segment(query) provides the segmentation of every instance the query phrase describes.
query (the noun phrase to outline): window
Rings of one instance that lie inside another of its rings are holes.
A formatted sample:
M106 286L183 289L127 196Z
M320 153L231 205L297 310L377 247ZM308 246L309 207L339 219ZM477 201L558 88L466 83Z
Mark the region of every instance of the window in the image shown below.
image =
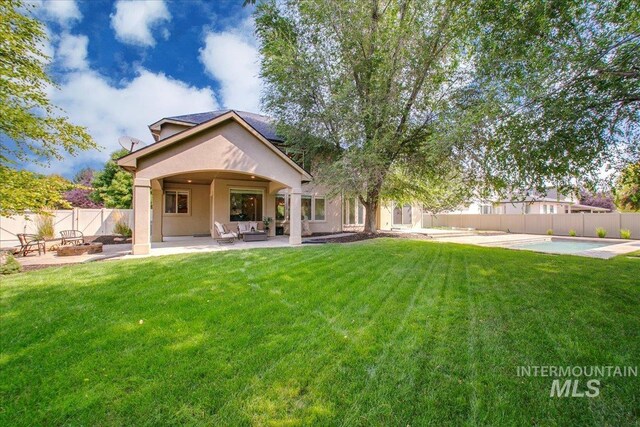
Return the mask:
M301 217L306 220L313 221L326 221L325 206L325 197L323 196L301 195ZM283 221L289 218L290 208L289 204L290 200L288 194L276 194L276 221Z
M324 221L325 219L325 201L324 197L316 197L314 198L315 206L315 210L314 219L317 221Z
M531 205L527 203L525 205L525 212L523 213L529 214L531 211Z
M348 200L348 213L349 211L348 220L348 224L356 224L356 210L355 208L356 204L356 200L352 198Z
M247 189L230 189L230 222L243 221L262 221L263 213L263 193L261 190Z
M547 206L548 205L544 204L542 206L542 213L545 214L547 213Z
M302 219L309 220L313 219L312 218L312 197L308 195L302 195L301 198L301 211Z
M164 194L164 214L189 214L189 191L183 190L167 190Z
M395 205L393 211L393 224L402 224L402 210L401 206L397 205Z
M344 199L344 210L343 223L346 225L363 225L365 217L365 211L364 207L360 202L360 201L354 198L350 198L348 199Z
M395 225L412 225L412 210L411 205L407 204L402 205L394 203L392 223Z
M285 220L286 216L286 208L285 195L278 194L277 196L276 194L276 218L274 218L278 221L282 221Z
M550 214L554 214L555 212L555 205L549 205L549 212Z
M412 221L412 210L410 205L409 204L405 204L404 206L403 204L403 222L401 222L405 225L411 225Z

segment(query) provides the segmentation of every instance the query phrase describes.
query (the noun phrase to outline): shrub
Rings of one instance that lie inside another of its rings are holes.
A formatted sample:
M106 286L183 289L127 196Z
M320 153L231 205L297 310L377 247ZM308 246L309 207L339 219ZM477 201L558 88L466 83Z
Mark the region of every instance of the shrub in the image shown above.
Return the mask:
M0 254L0 274L5 275L13 274L20 272L22 268L21 265L14 257L11 253Z
M570 237L571 236L572 237L576 237L576 235L577 235L575 230L574 229L570 229L568 233Z
M606 237L607 233L608 232L604 229L605 228L600 227L596 228L596 233L599 238L603 238Z
M44 239L50 239L54 238L55 233L54 218L52 214L45 213L37 215L36 220L36 225L37 229L36 233L39 238Z
M621 229L620 232L620 237L623 239L630 239L631 237L631 231L628 229Z
M552 229L548 229L546 233L548 235L553 235L553 231Z
M113 228L114 233L127 237L132 237L132 231L128 224L128 216L123 214L116 210L114 213L115 220L114 229Z

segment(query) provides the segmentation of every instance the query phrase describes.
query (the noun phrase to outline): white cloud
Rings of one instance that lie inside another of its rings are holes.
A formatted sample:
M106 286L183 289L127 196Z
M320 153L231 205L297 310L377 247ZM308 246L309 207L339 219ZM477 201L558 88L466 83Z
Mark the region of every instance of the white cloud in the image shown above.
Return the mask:
M220 32L208 32L205 37L205 45L200 50L200 59L209 75L218 81L221 87L221 102L224 107L255 112L260 112L260 99L262 84L259 78L260 65L257 45L252 33L253 29L253 22L247 18L237 29Z
M64 68L80 70L88 67L87 57L88 37L83 35L77 36L69 34L63 34L58 45L57 52L57 59Z
M162 22L171 20L171 16L163 0L149 1L151 0L137 1L118 0L115 6L115 13L110 15L111 19L111 26L115 30L116 38L124 43L141 46L155 46L155 39L151 30L157 28ZM167 40L169 34L168 29L164 28L159 30L159 34Z
M161 73L154 73L142 68L134 79L122 82L121 86L117 87L109 83L105 77L89 69L76 71L69 73L59 89L50 91L51 102L64 110L72 123L84 126L99 145L103 147L101 151L94 150L82 152L76 157L68 157L60 162L54 161L49 168L40 171L46 173L60 173L68 175L88 162L105 161L112 152L120 148L117 140L120 135L130 135L141 139L149 144L153 142L148 125L164 117L176 115L214 110L218 108L213 91L209 87L201 88L193 87L181 81L173 79Z
M61 26L67 26L75 21L79 21L82 19L82 15L75 0L59 0L55 1L51 0L31 0L27 2L36 5L36 14L47 20L58 22Z
M45 61L48 63L53 59L54 55L54 49L52 44L52 40L55 39L48 27L45 25L43 25L43 30L46 36L37 43L37 47L40 51L42 53L48 57L50 61Z

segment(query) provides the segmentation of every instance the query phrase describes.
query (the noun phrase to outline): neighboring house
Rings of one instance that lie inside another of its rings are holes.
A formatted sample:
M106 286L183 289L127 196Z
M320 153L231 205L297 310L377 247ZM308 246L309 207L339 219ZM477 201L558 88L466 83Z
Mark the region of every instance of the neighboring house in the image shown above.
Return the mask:
M546 194L531 193L523 199L502 200L495 202L476 202L471 204L463 209L452 213L469 214L565 214L586 212L587 213L605 213L611 211L605 208L580 204L577 198L559 193L556 188L551 187L547 189Z
M151 242L158 242L169 236L188 236L209 235L216 237L214 222L221 222L234 231L240 221L258 222L258 228L263 228L262 220L268 216L275 220L268 231L272 235L288 233L290 244L301 244L302 219L307 221L312 232L358 231L363 228L365 210L358 200L329 197L323 188L314 184L312 176L287 155L283 140L275 133L269 118L256 114L231 110L220 110L211 112L163 118L149 127L156 142L132 152L117 161L120 166L134 174L134 223L133 254L149 253ZM377 214L378 228L419 226L422 214L411 207L391 205L380 208ZM153 217L149 208L153 203Z

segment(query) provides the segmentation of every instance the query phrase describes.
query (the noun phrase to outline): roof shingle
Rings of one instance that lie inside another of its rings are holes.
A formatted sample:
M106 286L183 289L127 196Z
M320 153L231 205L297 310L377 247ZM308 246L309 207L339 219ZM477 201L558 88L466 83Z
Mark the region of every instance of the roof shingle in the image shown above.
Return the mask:
M273 142L281 143L285 141L281 136L277 135L271 118L260 114L228 109L220 110L191 114L169 117L167 119L196 124L197 125L216 118L231 111L233 111L241 117L252 127L265 138Z

